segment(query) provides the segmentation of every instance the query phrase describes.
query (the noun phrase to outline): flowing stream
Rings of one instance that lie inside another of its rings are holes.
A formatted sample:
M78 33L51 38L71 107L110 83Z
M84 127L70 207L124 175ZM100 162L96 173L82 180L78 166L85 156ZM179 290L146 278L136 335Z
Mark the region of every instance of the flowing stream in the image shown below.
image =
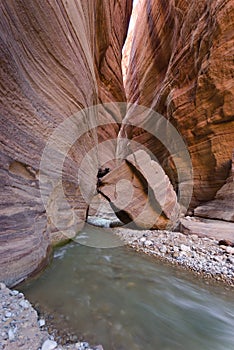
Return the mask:
M93 248L72 241L68 245L55 249L53 263L38 277L24 283L20 288L33 304L39 303L42 310L52 313L57 321L57 327L64 328L65 324L79 336L83 335L90 343L101 343L105 350L228 350L234 350L234 293L232 289L196 278L193 274L176 267L172 267L147 256L135 252L124 246L113 248ZM97 228L97 234L101 234L102 230Z

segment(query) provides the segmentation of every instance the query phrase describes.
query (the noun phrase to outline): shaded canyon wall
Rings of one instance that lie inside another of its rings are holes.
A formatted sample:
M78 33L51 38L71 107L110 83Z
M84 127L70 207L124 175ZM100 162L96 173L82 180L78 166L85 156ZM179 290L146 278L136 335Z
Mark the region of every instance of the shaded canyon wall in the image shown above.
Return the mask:
M59 125L84 108L103 102L115 100L125 100L121 71L121 52L126 33L132 5L129 0L113 1L104 0L86 1L52 1L17 0L0 2L0 34L1 56L0 75L1 125L0 158L1 165L0 176L1 185L0 216L0 279L11 285L23 279L42 265L45 261L51 240L55 241L74 235L84 222L89 202L96 191L96 177L99 161L97 152L92 154L92 159L83 173L82 178L85 194L81 194L77 181L79 166L84 155L98 143L98 138L104 136L101 129L98 135L95 129L87 132L98 115L80 115L64 126L61 140L57 134L49 152L49 160L43 170L39 173L41 158L48 140ZM38 179L40 175L44 176L43 190L49 192L46 201L48 217L42 202ZM72 210L71 216L67 216L67 206L61 203L61 187ZM66 148L66 153L63 166L59 169L60 156ZM72 144L70 135L84 134ZM115 111L120 121L122 116L121 111ZM112 115L107 117L116 124ZM117 133L118 129L114 128L110 133Z

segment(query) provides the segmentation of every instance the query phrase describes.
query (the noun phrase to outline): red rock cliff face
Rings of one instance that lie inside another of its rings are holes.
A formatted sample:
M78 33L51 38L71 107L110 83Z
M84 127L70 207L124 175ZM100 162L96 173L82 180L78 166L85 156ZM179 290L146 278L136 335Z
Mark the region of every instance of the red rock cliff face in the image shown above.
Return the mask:
M64 139L79 130L84 130L84 136L72 146L67 154L63 168L63 186L66 197L76 218L66 216L67 208L59 206L61 185L55 175L58 171L56 162L51 158L51 166L45 170L57 183L46 183L47 189L51 191L47 205L48 218L42 202L38 182L40 163L43 151L48 140L58 125L83 108L94 105L100 101L125 100L121 71L121 51L126 34L131 8L131 1L126 0L116 1L101 0L89 1L29 1L20 0L0 2L0 35L1 54L0 76L1 126L0 161L1 196L0 217L1 221L0 236L0 279L11 285L23 279L38 267L46 257L52 231L55 240L62 220L66 223L65 233L71 235L83 224L88 204L96 189L96 177L98 165L98 153L94 154L83 179L85 191L85 200L81 194L76 180L78 171L83 155L98 142L98 134L94 131L85 134L86 129L92 127L93 118L99 118L95 115L79 117L72 125L71 130L67 127L64 131ZM57 140L57 150L62 149L63 140ZM121 112L118 117L121 122Z
M173 157L158 140L141 128L146 121L172 145L177 143L177 138L169 139L168 124L156 119L153 113L149 115L136 109L134 104L125 109L120 106L104 107L89 114L76 114L81 110L101 102L126 101L121 70L121 52L126 33L132 5L131 0L68 0L52 1L16 0L0 2L0 97L1 101L0 180L1 185L0 214L0 279L11 285L23 279L44 263L51 242L73 236L84 223L88 206L96 191L97 172L100 165L110 166L111 170L102 183L101 190L111 201L116 195L115 187L119 179L117 170L121 169L123 177L136 184L135 203L129 203L129 216L134 221L136 216L135 212L141 211L143 201L148 206L148 192L144 190L150 183L152 198L158 200L158 206L164 211L159 224L173 220L169 208L174 207L176 220L180 212L169 178L176 189L181 180L186 188L187 164L183 163L177 154L177 164L182 174L182 180L177 177ZM191 156L194 174L194 191L191 206L213 199L212 203L197 208L197 215L217 218L216 206L233 197L229 192L233 187L232 179L226 182L230 170L232 149L234 145L233 88L233 27L234 13L233 0L174 1L158 0L141 0L137 7L138 17L135 27L126 79L127 101L149 107L166 117L182 135ZM164 177L169 193L173 193L173 203L164 203L160 194L160 181L156 181L153 170L158 166L152 158L158 159L168 177ZM142 214L137 221L138 226L148 227L148 217ZM227 205L225 215L218 213L221 220L234 220ZM120 203L124 202L128 187L120 186ZM124 160L117 169L115 161L116 155ZM104 140L115 140L96 149L97 145ZM140 152L139 148L152 152L153 158ZM96 121L110 123L95 129ZM84 156L91 150L92 154L83 161ZM153 215L155 206L149 202ZM152 217L149 210L145 213ZM128 126L129 121L134 127Z
M128 25L132 8L132 0L116 1L107 0L109 1L98 0L97 3L98 14L95 25L96 31L94 38L95 40L95 65L98 87L98 97L100 103L110 103L115 101L120 102L126 102L125 91L123 87L123 81L121 64L122 58L122 48L126 38ZM122 120L126 112L126 108L117 108L113 105L106 108L105 106L99 107L99 119L100 123L106 123L98 128L98 138L100 145L103 141L114 140L109 143L103 143L98 152L99 161L99 165L105 164L108 158L112 160L108 162L108 166L115 167L115 158L116 140Z
M181 134L186 142L192 159L194 175L194 183L193 206L201 202L214 198L216 192L224 184L230 169L232 150L234 146L234 100L233 96L234 88L233 77L234 33L233 29L234 17L234 0L217 0L213 1L205 0L188 1L144 0L140 8L132 43L130 54L130 60L126 82L126 92L128 101L150 107L164 116L174 125ZM176 184L176 176L172 172L169 156L161 146L152 140L150 135L135 129L127 130L123 125L121 133L128 133L129 137L146 146L158 157L168 174L172 173L171 178ZM134 121L135 106L129 108L125 121Z

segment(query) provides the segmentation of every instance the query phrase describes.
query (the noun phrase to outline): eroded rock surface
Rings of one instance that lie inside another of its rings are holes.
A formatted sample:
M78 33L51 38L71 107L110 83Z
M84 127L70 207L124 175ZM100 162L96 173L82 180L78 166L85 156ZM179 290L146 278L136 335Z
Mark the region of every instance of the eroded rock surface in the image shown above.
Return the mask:
M218 219L226 221L234 222L234 153L233 151L232 164L232 168L230 172L230 175L227 180L225 184L216 194L215 199L195 208L194 213L196 216L213 219ZM233 242L234 240L234 228L233 230Z
M71 237L83 226L89 205L96 193L97 172L100 166L110 167L111 172L104 177L100 189L112 203L122 221L126 223L133 221L142 228L162 228L175 226L180 211L185 211L190 200L191 181L190 176L193 169L194 187L191 205L197 215L233 222L233 182L228 181L234 137L233 98L233 36L234 0L177 1L141 0L137 6L138 16L135 29L132 33L132 43L126 79L126 99L121 70L121 51L126 35L132 4L130 0L113 1L107 0L49 2L17 0L0 4L1 85L0 89L1 119L0 177L1 181L0 227L0 279L11 285L23 279L45 262L51 241L57 241ZM191 168L185 160L184 152L175 148L178 139L168 132L169 121L179 132L183 138L192 160ZM80 110L100 103L114 101L131 102L126 111L126 105L112 105L100 107L99 111L85 114L78 114ZM141 147L157 158L162 169L147 159L137 159L133 156ZM161 114L167 122L155 118L153 114L139 114L135 104L141 104ZM164 176L167 200L163 202L157 174L158 169ZM149 130L144 130L147 121L162 138L160 142ZM171 152L161 141L165 139L175 152ZM184 205L178 206L175 192Z
M224 1L159 1L143 0L141 4L137 20L130 53L130 61L126 81L126 91L128 101L150 107L160 113L172 123L182 135L187 145L192 159L194 175L194 188L192 208L205 201L212 200L217 192L226 181L230 167L230 157L232 153L234 136L233 97L234 86L233 75L234 34L233 30L234 12L234 0ZM132 139L148 148L157 157L176 187L176 172L171 160L171 156L159 142L154 142L151 134L139 129L144 121L139 119L139 127L130 128L125 125L122 126L122 135L126 134ZM124 121L133 123L136 119L136 106L130 106Z
M125 161L108 174L102 178L99 186L99 190L102 195L109 200L116 213L120 220L127 224L131 223L141 228L147 228L162 229L175 227L180 213L180 208L177 202L177 197L168 178L159 164L150 158L150 157L144 150L140 150L127 157Z
M106 0L86 1L24 1L18 0L13 2L1 2L0 7L0 51L1 61L0 74L1 128L0 169L1 186L0 221L1 219L0 238L1 253L0 258L0 279L11 285L20 281L37 268L46 258L50 240L58 241L74 235L84 222L88 205L96 191L96 176L98 168L98 151L93 152L79 173L82 184L82 193L77 181L79 168L83 158L98 142L98 138L116 134L119 128L113 115L105 111L105 119L115 123L114 130L100 131L90 130L101 115L77 115L70 124L64 124L60 134L53 134L57 127L84 108L112 100L125 100L121 71L121 52L131 10L131 1L125 0L114 2ZM42 170L40 164L45 147L52 135L48 159ZM42 180L42 190L45 202L42 202L38 179L39 174ZM121 122L122 111L116 110L116 119ZM47 217L43 203L47 206ZM63 192L67 203L62 200ZM80 135L77 141L75 135Z
M208 237L213 238L217 240L222 240L224 239L234 243L234 222L227 222L220 220L213 220L196 217L184 217L186 218L181 218L180 222L180 229L183 233L188 234L195 234L201 237Z
M180 211L179 206L177 202L177 196L170 181L168 177L164 172L162 168L156 161L152 160L148 154L144 150L140 150L126 157L127 162L131 164L136 170L142 174L146 181L148 185L148 190L153 192L154 199L159 205L162 211L167 218L174 224L175 224L178 218Z

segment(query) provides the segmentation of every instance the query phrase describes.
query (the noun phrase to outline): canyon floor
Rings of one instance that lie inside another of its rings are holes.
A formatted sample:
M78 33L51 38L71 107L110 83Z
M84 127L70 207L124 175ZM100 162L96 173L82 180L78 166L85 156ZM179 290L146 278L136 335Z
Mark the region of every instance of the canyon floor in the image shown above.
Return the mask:
M122 227L115 227L112 231L121 238L128 245L137 251L150 255L174 265L178 265L190 270L194 273L202 278L212 279L215 282L234 287L234 247L223 245L217 240L206 236L202 237L195 235L186 235L179 232L159 231L142 230L140 231ZM4 284L0 284L0 291L1 298L0 311L2 316L0 322L1 333L0 334L0 350L12 350L16 349L29 350L49 350L53 349L60 350L84 350L82 349L98 350L103 349L101 345L91 347L87 342L79 341L77 337L69 339L61 338L56 330L51 331L50 325L45 324L45 319L39 317L37 312L30 303L25 299L24 295L16 290L10 290Z

